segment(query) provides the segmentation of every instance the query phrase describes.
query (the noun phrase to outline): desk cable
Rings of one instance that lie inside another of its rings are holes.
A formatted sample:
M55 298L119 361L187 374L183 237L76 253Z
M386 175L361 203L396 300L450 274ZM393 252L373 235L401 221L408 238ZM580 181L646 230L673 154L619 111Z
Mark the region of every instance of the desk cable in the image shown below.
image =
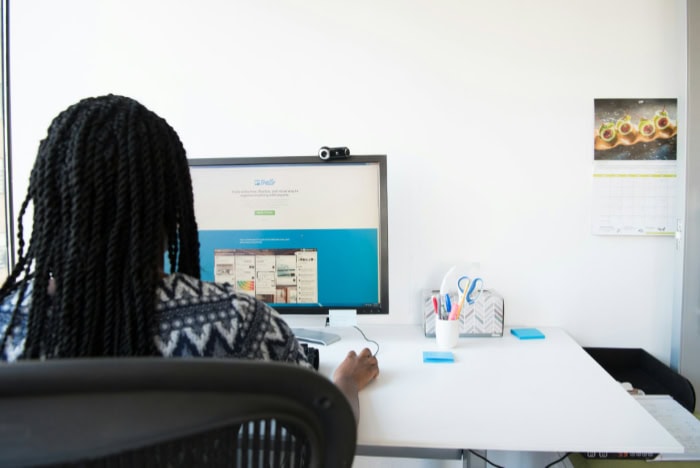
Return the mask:
M573 452L567 452L562 456L554 461L545 466L545 468L549 468L554 466L562 461L568 457Z
M496 468L506 468L502 466L497 464L496 464L489 460L484 456L474 450L469 449L468 451L472 454L486 462L488 464ZM562 456L554 461L546 465L544 468L550 468L556 465L561 462L569 456L572 452L567 452Z
M489 460L483 455L482 455L474 450L470 449L467 451L472 454L486 462L488 464L496 468L505 468L504 466L498 465Z
M354 325L353 324L353 328L357 329L366 341L372 343L376 346L376 350L374 351L373 356L376 357L379 351L379 343L376 341L367 337L363 330L358 327L360 326ZM325 326L326 327L330 326L330 322L329 317L326 317Z
M373 354L374 357L376 357L379 351L379 343L373 339L369 339L361 329L356 325L354 325L354 328L358 330L365 340L376 345L376 350Z

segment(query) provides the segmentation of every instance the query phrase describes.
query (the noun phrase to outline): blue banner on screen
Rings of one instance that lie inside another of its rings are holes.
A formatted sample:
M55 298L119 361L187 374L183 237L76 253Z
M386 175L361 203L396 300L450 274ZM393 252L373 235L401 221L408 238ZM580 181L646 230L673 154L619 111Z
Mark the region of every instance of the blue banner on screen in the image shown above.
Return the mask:
M377 304L379 300L379 279L377 267L379 259L378 232L374 229L316 229L312 230L204 230L199 232L201 273L202 280L231 283L238 292L253 295L277 308L315 305L336 307Z

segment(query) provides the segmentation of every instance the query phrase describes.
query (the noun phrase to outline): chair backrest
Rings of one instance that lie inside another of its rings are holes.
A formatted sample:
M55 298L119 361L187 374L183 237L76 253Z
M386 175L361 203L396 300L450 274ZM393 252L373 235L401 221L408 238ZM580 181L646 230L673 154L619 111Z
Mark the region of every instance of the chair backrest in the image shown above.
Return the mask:
M356 447L356 425L351 406L340 390L327 378L312 370L285 363L209 358L150 358L110 358L27 361L0 365L0 466L164 466L299 467L351 467Z

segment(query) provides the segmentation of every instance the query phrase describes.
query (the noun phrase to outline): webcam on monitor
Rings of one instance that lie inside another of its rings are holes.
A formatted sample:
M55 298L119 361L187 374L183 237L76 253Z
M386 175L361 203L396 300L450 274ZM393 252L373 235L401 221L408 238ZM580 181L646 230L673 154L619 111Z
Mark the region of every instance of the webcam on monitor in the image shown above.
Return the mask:
M319 149L319 158L325 161L329 160L346 159L350 157L350 152L349 148L345 147L330 147L324 146Z

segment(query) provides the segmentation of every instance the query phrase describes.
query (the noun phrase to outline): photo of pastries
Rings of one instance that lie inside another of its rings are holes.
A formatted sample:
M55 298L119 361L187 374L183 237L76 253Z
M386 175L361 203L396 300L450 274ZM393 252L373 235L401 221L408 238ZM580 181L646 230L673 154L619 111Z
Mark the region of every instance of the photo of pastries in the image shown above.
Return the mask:
M594 160L676 160L677 136L677 99L595 99Z

